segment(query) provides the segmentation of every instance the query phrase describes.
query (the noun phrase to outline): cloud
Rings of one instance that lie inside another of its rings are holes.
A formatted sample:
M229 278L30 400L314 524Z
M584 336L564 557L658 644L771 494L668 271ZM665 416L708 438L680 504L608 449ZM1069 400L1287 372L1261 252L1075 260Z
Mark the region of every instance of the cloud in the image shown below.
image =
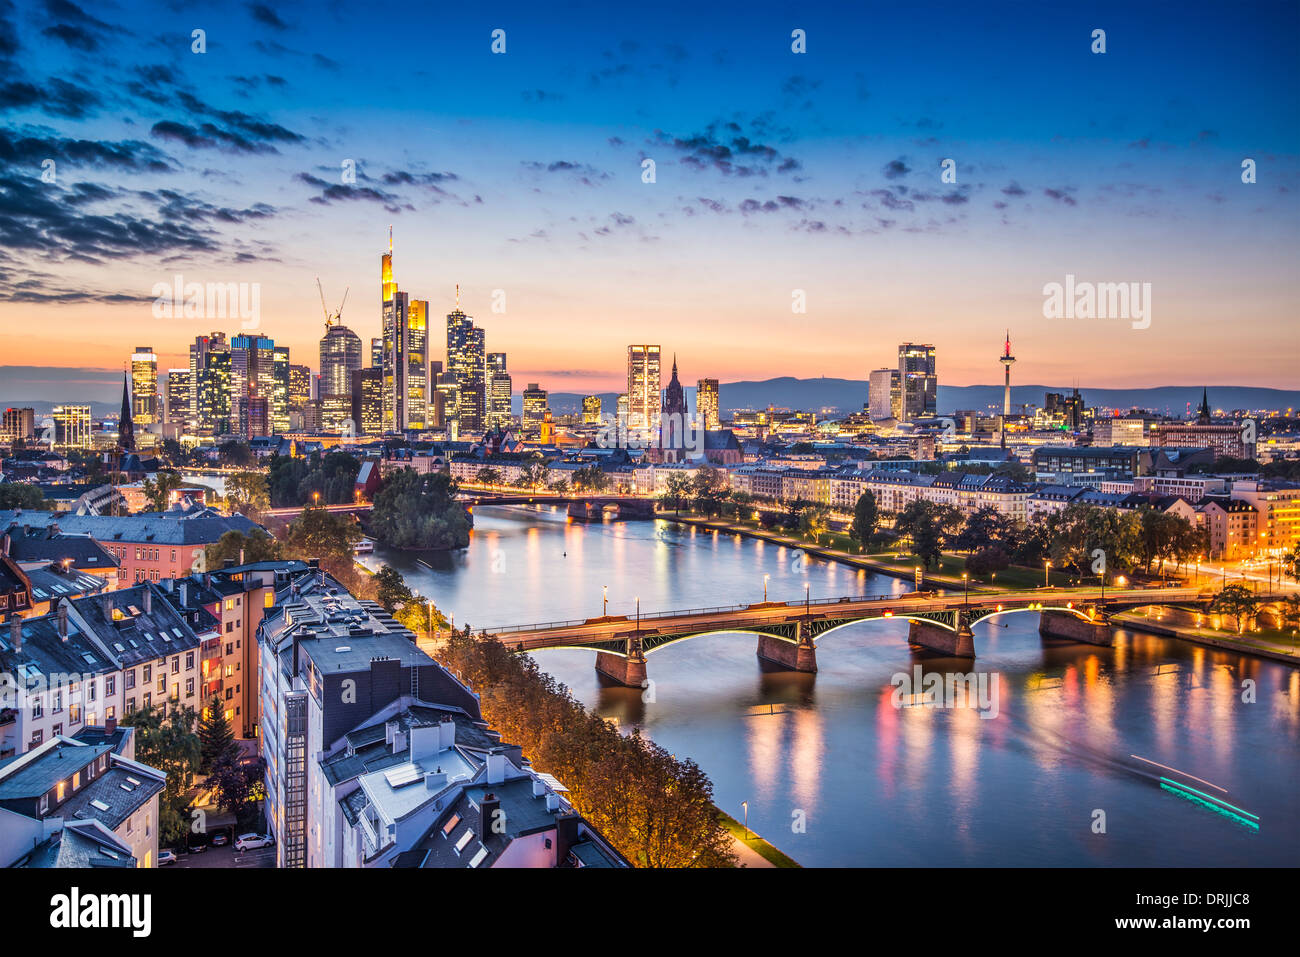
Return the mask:
M0 112L36 107L48 115L72 119L82 119L95 113L102 104L102 100L97 93L87 88L77 86L60 78L54 77L42 81L40 85L24 81L16 81L0 84Z
M96 52L103 41L124 33L120 28L113 26L90 15L70 0L45 0L46 19L56 21L41 31L43 36L59 40L70 48L83 52Z
M253 19L262 24L277 30L289 30L289 25L279 17L277 13L264 3L254 2L247 5Z
M906 175L911 171L902 158L898 158L891 161L882 168L882 174L888 179L896 179Z
M308 201L320 205L329 205L341 201L361 201L381 204L386 211L396 213L404 210L413 211L414 207L395 194L372 187L354 184L331 183L306 172L297 174L295 179L319 190L319 194L311 197Z
M1027 195L1027 191L1022 188L1019 184L1014 181L1000 191L1007 196L1022 196Z
M1073 187L1065 187L1060 189L1050 188L1045 188L1043 192L1048 197L1070 206L1076 206L1078 202L1069 194L1075 191Z
M585 185L594 186L603 181L610 179L610 174L587 164L575 161L559 160L550 162L528 161L521 161L521 166L531 171L541 173L570 175Z
M650 145L670 148L681 154L680 163L701 170L712 168L726 175L747 176L766 176L773 167L778 172L789 172L799 168L798 161L782 155L777 148L756 138L772 131L768 116L764 115L751 120L747 129L736 121L716 121L708 125L703 132L684 137L671 135L661 130L656 130Z

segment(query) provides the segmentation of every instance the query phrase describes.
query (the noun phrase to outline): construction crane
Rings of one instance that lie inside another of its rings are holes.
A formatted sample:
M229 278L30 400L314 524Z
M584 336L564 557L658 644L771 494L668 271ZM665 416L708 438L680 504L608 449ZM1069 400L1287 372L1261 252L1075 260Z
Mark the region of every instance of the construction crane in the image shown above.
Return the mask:
M350 287L345 288L345 292L343 298L338 307L332 315L329 311L324 298L323 289L318 276L317 283L325 319L325 327L327 332L332 326L340 323L342 313Z

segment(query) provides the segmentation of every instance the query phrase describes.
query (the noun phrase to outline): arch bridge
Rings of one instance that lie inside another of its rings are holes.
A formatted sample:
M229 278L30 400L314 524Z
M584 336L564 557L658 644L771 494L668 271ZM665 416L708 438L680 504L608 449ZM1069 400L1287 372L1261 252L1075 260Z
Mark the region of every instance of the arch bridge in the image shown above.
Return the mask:
M758 636L758 657L780 668L803 672L816 672L816 642L824 636L850 624L881 619L909 620L908 643L954 657L975 658L974 636L970 627L985 618L1028 611L1039 615L1042 636L1108 646L1112 643L1109 613L1144 606L1209 602L1213 592L1194 588L1108 589L1103 597L1099 589L1041 590L1025 592L936 597L927 593L850 597L665 611L633 617L615 616L485 629L518 653L551 648L577 648L596 652L596 669L615 683L638 688L646 681L646 657L676 642L723 633L744 633Z

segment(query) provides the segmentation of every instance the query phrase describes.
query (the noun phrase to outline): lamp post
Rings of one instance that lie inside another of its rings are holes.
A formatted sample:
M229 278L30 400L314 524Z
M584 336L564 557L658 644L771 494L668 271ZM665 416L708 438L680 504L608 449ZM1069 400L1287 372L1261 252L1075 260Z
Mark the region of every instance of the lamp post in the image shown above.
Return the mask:
M964 606L968 609L968 582L969 578L968 573L964 572L962 573Z
M602 600L603 603L602 608L602 617L607 617L607 611L608 600L607 595L607 585L602 585L602 591L603 595Z
M635 599L636 603L636 630L639 634L640 626L640 616L639 605L640 603L639 596Z
M748 840L747 818L748 802L742 802L744 827L744 838Z
M1050 581L1049 579L1051 564L1050 558L1045 561L1045 573L1044 586L1045 588L1049 587Z

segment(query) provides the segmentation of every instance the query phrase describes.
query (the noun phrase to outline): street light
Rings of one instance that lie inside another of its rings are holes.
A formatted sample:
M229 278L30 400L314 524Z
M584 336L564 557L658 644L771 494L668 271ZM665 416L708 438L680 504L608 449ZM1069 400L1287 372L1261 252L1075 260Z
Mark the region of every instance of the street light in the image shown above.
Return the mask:
M639 610L640 600L638 596L635 600L636 602L636 630L639 634L640 626L640 612Z
M1044 588L1049 587L1049 581L1050 569L1052 564L1049 558L1045 562L1045 573Z
M963 571L962 575L963 585L964 605L968 610L968 583L969 577L967 573Z
M744 838L748 840L747 817L748 804L745 800L742 804L744 818Z
M607 617L607 606L608 602L607 593L607 585L602 585L603 598L602 617Z

